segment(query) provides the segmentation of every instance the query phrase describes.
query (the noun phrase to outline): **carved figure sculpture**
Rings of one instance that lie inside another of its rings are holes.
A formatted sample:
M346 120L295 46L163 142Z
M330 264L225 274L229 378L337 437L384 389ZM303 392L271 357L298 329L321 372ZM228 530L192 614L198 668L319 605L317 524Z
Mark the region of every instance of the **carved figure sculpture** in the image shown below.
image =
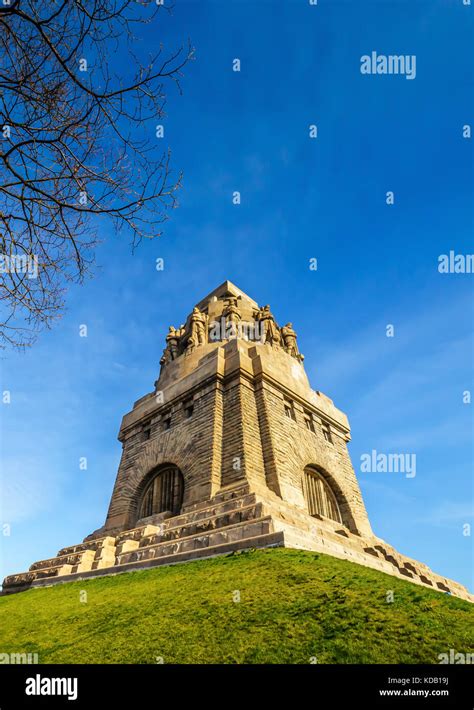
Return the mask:
M190 323L191 325L191 331L188 344L191 343L191 347L198 345L204 345L207 341L207 324L206 315L200 311L197 307L194 307L191 317Z
M174 328L173 326L169 326L169 332L166 337L167 348L168 348L170 359L175 360L179 353L178 345L179 339L179 330Z
M269 305L266 305L257 311L256 316L256 320L263 324L263 342L273 344L271 345L276 345L280 344L281 340L279 329L275 321L273 314L271 313Z
M239 333L239 324L241 320L241 313L238 307L238 302L236 297L232 297L227 300L227 303L223 310L222 314L225 319L225 333L227 338L236 338Z

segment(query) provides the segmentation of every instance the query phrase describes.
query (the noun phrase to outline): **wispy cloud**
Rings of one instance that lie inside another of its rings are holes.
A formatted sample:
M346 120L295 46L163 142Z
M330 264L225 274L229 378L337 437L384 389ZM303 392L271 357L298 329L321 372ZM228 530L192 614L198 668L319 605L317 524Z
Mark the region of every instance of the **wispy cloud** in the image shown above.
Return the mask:
M443 527L454 527L458 528L467 523L471 524L474 517L474 506L473 502L446 501L430 509L417 519L417 522L423 523L427 523L434 526Z

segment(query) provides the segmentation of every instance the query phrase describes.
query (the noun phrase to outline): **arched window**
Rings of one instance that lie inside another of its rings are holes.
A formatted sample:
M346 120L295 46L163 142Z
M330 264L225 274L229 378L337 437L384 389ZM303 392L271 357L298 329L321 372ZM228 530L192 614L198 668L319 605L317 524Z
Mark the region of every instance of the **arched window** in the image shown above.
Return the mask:
M303 478L303 489L308 508L309 514L313 516L319 515L324 517L329 518L342 524L342 519L336 498L328 483L322 475L315 469L311 467L307 467L304 471Z
M149 481L144 491L139 511L139 519L167 511L171 511L174 514L178 514L181 508L183 496L184 485L182 473L176 466L168 466L156 472Z

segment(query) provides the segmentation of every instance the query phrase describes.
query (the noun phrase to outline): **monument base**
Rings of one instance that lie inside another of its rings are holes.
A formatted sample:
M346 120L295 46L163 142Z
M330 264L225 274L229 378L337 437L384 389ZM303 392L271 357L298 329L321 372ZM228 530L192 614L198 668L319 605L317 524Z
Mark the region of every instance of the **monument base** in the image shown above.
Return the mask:
M102 536L99 530L80 544L61 549L56 557L34 563L28 572L11 575L4 580L2 594L14 593L34 587L38 587L205 558L247 549L270 547L285 547L315 551L350 561L472 602L474 598L463 586L433 572L425 565L402 555L378 537L365 537L356 534L340 523L320 516L313 516L285 502L270 490L252 487L246 482L225 487L210 499L190 506L177 515L166 516L162 514L143 519L132 529Z

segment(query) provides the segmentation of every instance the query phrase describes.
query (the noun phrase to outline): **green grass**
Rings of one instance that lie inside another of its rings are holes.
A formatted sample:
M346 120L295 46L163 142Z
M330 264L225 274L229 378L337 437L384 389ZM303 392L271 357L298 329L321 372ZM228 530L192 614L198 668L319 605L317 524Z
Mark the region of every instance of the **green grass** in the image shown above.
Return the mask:
M450 651L474 653L474 605L349 562L314 553L285 549L248 552L178 565L64 584L0 598L0 653L39 653L39 663L156 663L159 656L166 663L309 663L315 656L318 663L438 663L438 654ZM387 603L388 590L394 591L394 603ZM81 602L81 594L86 591L88 600ZM240 601L233 601L239 591Z

